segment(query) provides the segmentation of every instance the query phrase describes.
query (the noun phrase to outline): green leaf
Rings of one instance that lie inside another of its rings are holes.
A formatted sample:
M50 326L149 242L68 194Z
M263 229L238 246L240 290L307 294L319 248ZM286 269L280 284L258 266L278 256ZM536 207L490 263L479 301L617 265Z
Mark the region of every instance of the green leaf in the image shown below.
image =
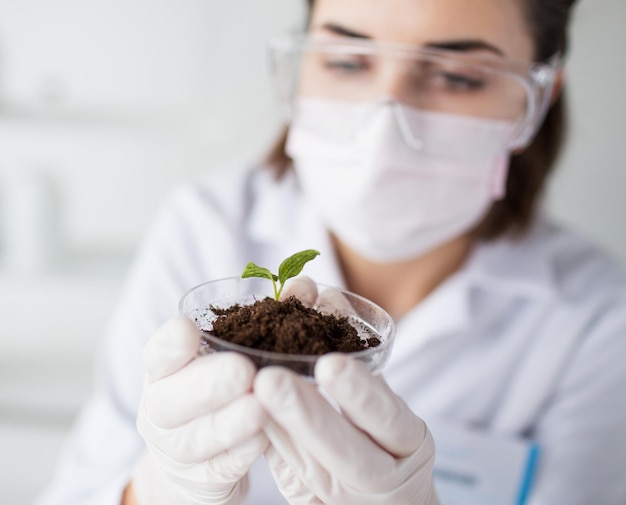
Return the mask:
M254 277L265 278L274 281L274 282L278 280L277 276L271 273L269 269L257 266L253 262L249 262L244 269L241 278L247 278Z
M302 270L305 264L313 259L320 254L320 251L309 249L294 254L283 261L279 267L278 278L281 285L284 284L287 279L297 276Z
M268 279L272 281L274 293L274 298L278 301L283 290L285 281L298 275L302 270L305 264L320 254L317 250L308 249L295 254L284 260L279 267L279 275L272 274L269 269L257 266L253 262L249 262L246 266L241 276L243 278L255 277ZM276 286L279 281L280 287Z

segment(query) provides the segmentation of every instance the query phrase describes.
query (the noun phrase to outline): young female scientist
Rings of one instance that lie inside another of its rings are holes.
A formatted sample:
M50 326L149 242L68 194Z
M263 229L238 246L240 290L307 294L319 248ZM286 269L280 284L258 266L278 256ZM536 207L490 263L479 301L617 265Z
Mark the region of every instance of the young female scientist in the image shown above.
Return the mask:
M76 505L255 504L436 504L433 480L434 438L443 458L454 456L454 441L437 435L434 425L443 420L461 433L479 435L484 444L471 445L473 466L490 469L477 476L457 475L466 485L502 479L513 459L497 451L511 440L538 448L537 468L527 499L530 505L623 505L626 501L626 366L626 278L623 271L590 244L542 218L540 198L564 137L563 65L572 0L319 0L312 2L309 32L272 41L273 70L291 120L287 135L263 165L243 170L228 168L174 194L140 252L101 355L95 391L78 420L55 479L40 504ZM346 288L375 301L393 315L398 325L397 343L383 378L369 375L359 364L337 354L319 360L316 379L340 407L340 414L310 385L283 368L267 368L258 373L244 357L227 353L196 357L200 337L188 319L175 318L179 296L201 282L239 274L248 261L273 266L292 253L310 247L323 252L306 270L317 281ZM464 503L476 503L469 485Z

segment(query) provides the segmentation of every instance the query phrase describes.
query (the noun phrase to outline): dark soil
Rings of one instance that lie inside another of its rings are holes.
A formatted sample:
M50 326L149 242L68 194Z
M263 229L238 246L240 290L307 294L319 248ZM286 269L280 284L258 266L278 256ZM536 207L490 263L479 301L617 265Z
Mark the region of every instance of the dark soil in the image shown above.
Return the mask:
M319 355L331 352L353 352L380 345L380 340L373 335L365 340L360 338L356 329L347 318L328 314L323 314L314 309L305 307L296 297L290 297L283 301L277 301L268 297L249 305L234 305L225 309L209 307L218 317L213 323L211 334L230 342L260 350L291 354L312 355Z

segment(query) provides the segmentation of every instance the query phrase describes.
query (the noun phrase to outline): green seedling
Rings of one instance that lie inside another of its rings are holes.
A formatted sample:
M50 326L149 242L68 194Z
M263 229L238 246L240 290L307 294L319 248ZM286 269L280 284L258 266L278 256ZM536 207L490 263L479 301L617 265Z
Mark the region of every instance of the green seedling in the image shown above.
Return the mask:
M253 262L249 262L246 266L241 277L244 278L256 277L269 279L273 282L274 296L275 300L278 301L284 287L285 282L289 279L298 275L302 271L305 264L313 259L321 253L316 250L309 249L297 253L287 258L280 264L279 268L278 275L273 274L269 269L257 266Z

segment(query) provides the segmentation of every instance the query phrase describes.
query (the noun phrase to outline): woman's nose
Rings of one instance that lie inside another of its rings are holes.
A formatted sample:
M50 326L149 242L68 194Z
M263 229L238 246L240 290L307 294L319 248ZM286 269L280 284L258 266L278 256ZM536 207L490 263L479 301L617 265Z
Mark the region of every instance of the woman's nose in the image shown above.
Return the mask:
M399 102L415 106L420 106L419 78L415 75L415 71L408 66L405 62L388 62L381 66L377 82L377 90L378 96L385 96Z

